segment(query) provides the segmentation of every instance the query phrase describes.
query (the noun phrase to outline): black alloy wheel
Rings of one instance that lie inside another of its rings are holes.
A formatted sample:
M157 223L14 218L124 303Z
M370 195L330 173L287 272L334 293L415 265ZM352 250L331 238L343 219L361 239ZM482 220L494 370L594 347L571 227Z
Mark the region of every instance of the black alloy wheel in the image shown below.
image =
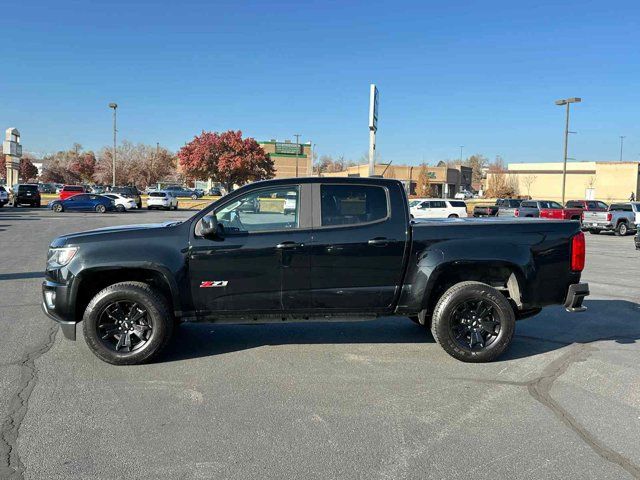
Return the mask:
M451 286L439 299L433 311L431 329L434 338L447 353L456 359L467 362L488 362L496 359L507 349L511 342L515 331L515 313L511 304L501 292L487 284L474 281L466 281Z
M459 345L470 350L481 349L487 347L496 340L500 332L500 323L499 318L493 316L494 307L489 302L482 300L469 300L460 304L455 308L451 317L451 329L455 339Z
M96 329L98 336L106 347L115 352L131 352L140 349L150 340L153 333L153 322L146 309L139 302L128 301L116 301L105 306L100 314Z
M174 324L174 317L164 295L147 284L140 282L121 282L109 286L100 291L92 298L83 315L83 333L88 346L97 357L106 362L118 365L129 365L145 363L156 357L168 343L172 335Z

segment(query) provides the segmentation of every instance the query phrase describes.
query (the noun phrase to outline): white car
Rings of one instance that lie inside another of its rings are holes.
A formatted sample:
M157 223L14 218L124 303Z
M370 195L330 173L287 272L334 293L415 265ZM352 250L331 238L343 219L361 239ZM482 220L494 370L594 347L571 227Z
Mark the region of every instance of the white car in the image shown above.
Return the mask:
M447 218L468 217L466 204L463 200L440 199L415 199L410 202L410 212L413 218Z
M297 207L297 192L287 192L284 205L284 214L295 214Z
M106 193L102 196L104 196L109 198L115 202L115 207L118 212L124 212L133 209L138 208L134 199L125 197L121 195L114 193Z
M455 199L464 200L468 199L473 198L474 194L467 190L463 190L457 193L456 193L454 197Z
M154 191L149 193L147 200L147 207L149 210L154 209L162 209L169 210L172 208L177 211L178 207L178 200L176 196L171 192L163 191Z

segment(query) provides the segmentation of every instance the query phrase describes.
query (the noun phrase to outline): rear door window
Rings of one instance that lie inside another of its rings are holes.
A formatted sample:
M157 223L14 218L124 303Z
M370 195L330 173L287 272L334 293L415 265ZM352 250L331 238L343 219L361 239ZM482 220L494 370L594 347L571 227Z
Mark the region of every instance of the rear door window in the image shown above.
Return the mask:
M382 220L388 217L388 199L386 189L382 187L366 185L336 185L321 185L320 191L321 209L321 226L354 225Z
M443 201L432 201L431 204L431 208L446 208L446 203Z
M462 201L449 201L449 205L450 203L451 207L462 208L466 208L466 203Z

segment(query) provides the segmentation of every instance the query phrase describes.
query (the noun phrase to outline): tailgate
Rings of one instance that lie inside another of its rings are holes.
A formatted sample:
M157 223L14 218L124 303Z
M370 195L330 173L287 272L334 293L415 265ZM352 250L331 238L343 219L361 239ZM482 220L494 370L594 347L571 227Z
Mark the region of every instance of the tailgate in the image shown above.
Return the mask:
M584 211L583 214L583 224L592 223L607 223L607 216L608 212Z
M563 210L557 209L540 209L540 217L544 218L555 219L563 219Z

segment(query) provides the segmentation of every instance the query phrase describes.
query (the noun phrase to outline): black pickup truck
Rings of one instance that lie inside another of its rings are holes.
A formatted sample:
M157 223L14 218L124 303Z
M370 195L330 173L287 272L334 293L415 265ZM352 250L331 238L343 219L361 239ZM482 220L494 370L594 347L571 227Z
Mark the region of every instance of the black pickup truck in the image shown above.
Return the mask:
M338 319L353 320L395 315L406 316L429 329L446 352L462 361L481 362L494 360L508 347L514 334L515 320L537 314L543 306L561 304L569 311L580 311L589 286L579 282L585 259L584 237L577 222L551 222L535 219L441 219L410 221L406 192L399 181L374 178L299 178L252 183L222 198L183 222L112 227L57 237L50 245L43 288L43 309L48 316L61 324L65 337L75 340L77 323L82 320L86 343L100 359L115 364L135 364L150 360L168 343L175 326L181 322L255 323Z

